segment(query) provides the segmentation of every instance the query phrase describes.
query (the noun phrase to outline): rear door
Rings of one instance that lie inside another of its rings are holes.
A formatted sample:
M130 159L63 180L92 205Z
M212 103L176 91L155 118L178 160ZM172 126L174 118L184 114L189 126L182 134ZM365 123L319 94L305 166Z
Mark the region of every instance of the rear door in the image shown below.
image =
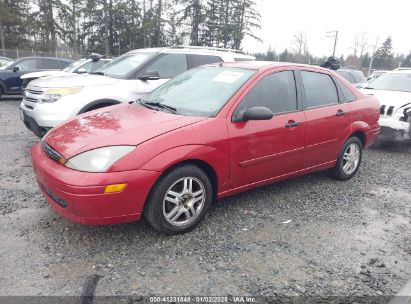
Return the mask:
M228 123L231 164L231 171L234 187L239 187L288 174L301 169L304 146L304 114L299 105L294 74L292 70L287 70L266 74L258 79L242 100L235 110L233 115L234 121L230 116ZM275 114L271 120L236 122L236 116L251 107L267 107Z
M303 164L304 168L309 168L335 161L338 155L340 145L351 126L351 107L349 102L340 102L339 90L332 76L328 73L311 70L300 70L300 79L302 87L306 121L305 150Z

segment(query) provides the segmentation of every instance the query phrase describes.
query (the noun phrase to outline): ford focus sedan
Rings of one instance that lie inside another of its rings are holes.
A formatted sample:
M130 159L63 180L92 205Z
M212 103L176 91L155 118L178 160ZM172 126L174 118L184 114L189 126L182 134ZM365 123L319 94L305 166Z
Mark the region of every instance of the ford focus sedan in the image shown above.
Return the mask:
M212 202L217 199L270 183L320 170L329 169L333 177L346 181L355 175L361 164L363 149L371 145L379 134L379 102L373 97L364 95L332 71L311 66L262 62L237 62L205 66L191 70L166 83L139 101L96 110L79 116L53 129L32 150L32 160L38 183L45 197L58 213L72 221L85 224L111 224L135 221L144 216L155 229L166 234L184 233L196 227L204 218Z

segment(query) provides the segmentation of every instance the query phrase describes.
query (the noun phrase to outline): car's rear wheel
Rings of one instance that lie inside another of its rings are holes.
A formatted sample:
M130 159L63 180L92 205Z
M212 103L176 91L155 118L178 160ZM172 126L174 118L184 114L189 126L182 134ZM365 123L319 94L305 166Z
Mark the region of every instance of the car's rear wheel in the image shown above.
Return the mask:
M167 234L179 234L188 232L195 228L204 218L211 204L213 197L213 191L211 183L208 177L201 169L193 165L189 164L181 166L175 168L159 179L159 180L153 187L145 206L144 213L146 219L157 231Z
M331 171L332 176L337 179L342 180L349 180L355 175L359 168L362 160L362 156L363 148L362 144L359 138L355 136L348 139L344 144L341 150L335 167Z

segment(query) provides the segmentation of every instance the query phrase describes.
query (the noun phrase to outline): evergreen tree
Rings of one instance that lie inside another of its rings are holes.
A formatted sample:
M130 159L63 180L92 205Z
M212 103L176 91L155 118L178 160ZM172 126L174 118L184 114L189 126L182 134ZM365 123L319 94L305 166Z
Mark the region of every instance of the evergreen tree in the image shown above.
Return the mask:
M378 49L376 52L375 58L374 60L373 67L380 69L387 69L391 70L394 66L394 58L393 54L392 41L391 37L388 37Z

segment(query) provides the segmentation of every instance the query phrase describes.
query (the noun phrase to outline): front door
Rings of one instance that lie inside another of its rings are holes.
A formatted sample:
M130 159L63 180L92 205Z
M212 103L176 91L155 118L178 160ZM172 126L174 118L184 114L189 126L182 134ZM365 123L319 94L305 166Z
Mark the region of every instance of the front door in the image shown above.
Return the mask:
M301 169L304 144L305 117L303 112L299 110L295 80L293 71L279 71L260 77L238 106L233 115L234 119L248 108L253 107L265 107L271 110L274 114L273 118L269 120L234 122L230 116L228 122L231 164L231 174L233 187L239 187L291 173Z

